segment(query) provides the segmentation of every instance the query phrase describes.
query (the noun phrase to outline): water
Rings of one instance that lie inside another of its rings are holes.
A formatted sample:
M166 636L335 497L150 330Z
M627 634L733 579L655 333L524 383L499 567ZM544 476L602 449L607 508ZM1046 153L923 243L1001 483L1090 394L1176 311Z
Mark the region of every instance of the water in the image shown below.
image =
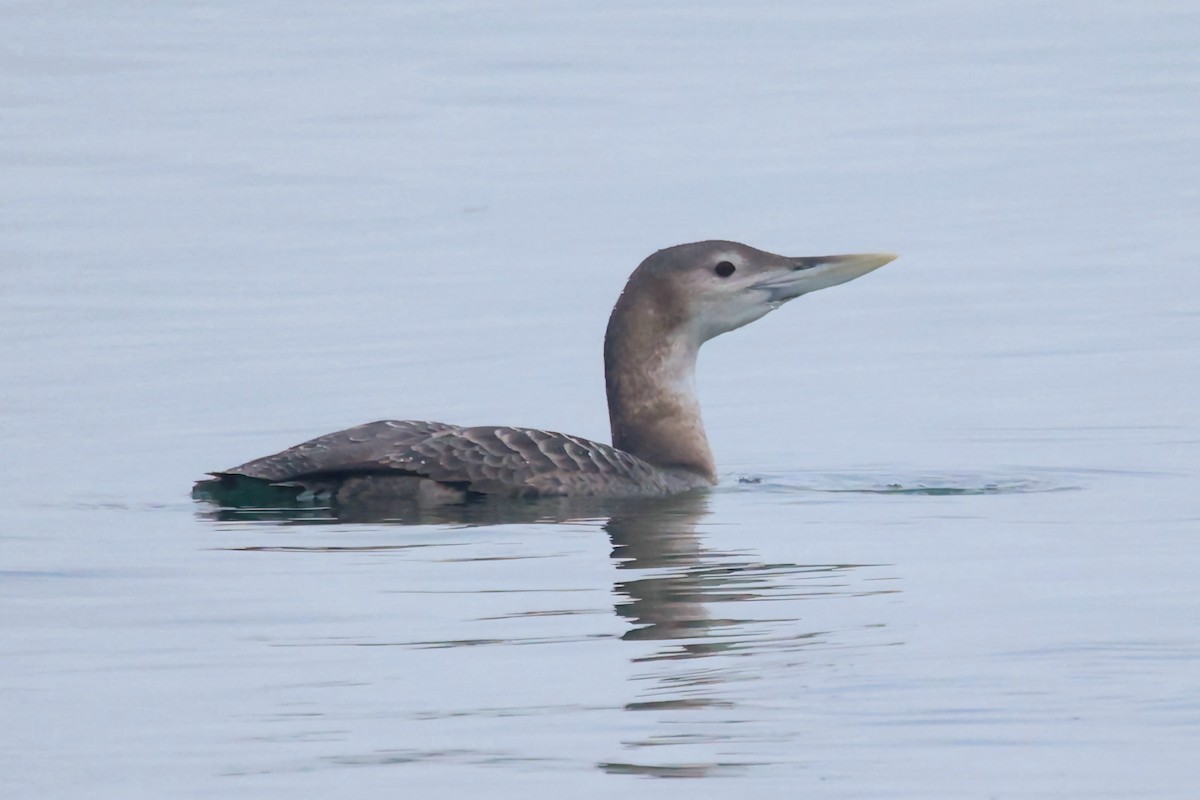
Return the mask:
M486 791L492 796L999 797L1191 797L1200 774L1200 646L1197 373L1200 219L1200 17L1191 3L607 4L590 9L529 5L363 3L4 6L0 68L0 426L8 501L0 536L0 795L16 797L265 797ZM721 236L795 255L890 249L903 258L858 282L807 298L705 348L698 378L723 487L705 496L629 508L538 506L513 514L406 525L214 517L186 495L199 475L348 424L389 417L532 425L606 438L599 345L609 307L636 261L662 245Z

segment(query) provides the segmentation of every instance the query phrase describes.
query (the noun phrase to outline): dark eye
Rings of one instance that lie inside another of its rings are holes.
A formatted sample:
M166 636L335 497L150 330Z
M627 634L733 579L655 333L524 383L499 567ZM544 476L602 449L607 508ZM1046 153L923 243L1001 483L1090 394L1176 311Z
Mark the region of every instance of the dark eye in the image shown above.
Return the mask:
M723 261L717 264L714 268L715 273L722 278L728 277L735 272L736 268L731 262Z

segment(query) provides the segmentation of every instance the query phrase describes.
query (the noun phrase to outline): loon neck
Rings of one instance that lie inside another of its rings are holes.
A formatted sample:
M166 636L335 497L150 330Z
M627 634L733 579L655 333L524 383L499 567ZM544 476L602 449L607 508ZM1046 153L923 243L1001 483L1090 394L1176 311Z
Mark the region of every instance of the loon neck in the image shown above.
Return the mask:
M606 333L604 349L606 382L613 446L663 469L686 473L702 482L716 483L715 468L696 395L694 375L701 334L689 322L684 299L666 282L637 280L636 272L615 305Z

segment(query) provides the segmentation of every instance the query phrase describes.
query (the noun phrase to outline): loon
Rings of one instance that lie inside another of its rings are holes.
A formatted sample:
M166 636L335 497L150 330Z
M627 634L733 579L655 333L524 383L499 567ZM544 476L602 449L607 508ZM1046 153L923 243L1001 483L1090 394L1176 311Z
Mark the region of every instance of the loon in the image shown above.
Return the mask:
M695 391L694 368L702 343L754 321L801 295L853 280L896 259L888 253L800 257L783 257L735 242L714 240L679 245L654 252L632 273L611 314L604 342L604 361L612 446L561 433L518 427L467 427L431 421L378 421L331 433L217 473L196 484L195 496L211 499L244 482L290 488L308 497L328 498L332 503L409 500L422 504L458 503L479 495L512 498L559 497L639 497L671 495L718 483Z

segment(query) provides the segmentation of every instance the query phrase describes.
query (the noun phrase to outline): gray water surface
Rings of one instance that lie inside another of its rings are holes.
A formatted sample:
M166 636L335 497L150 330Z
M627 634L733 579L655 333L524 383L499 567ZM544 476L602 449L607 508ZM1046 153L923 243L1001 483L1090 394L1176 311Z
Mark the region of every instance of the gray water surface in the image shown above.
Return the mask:
M596 797L1193 797L1200 778L1200 499L1200 380L1200 13L1191 2L818 3L360 3L0 4L0 429L6 497L0 555L0 796L41 798L383 796ZM860 281L806 298L704 349L698 381L723 484L711 493L623 507L551 505L401 524L221 515L187 497L200 475L341 427L384 417L528 425L607 439L600 346L607 314L629 271L655 248L702 238L729 238L792 255L892 250L902 258Z

